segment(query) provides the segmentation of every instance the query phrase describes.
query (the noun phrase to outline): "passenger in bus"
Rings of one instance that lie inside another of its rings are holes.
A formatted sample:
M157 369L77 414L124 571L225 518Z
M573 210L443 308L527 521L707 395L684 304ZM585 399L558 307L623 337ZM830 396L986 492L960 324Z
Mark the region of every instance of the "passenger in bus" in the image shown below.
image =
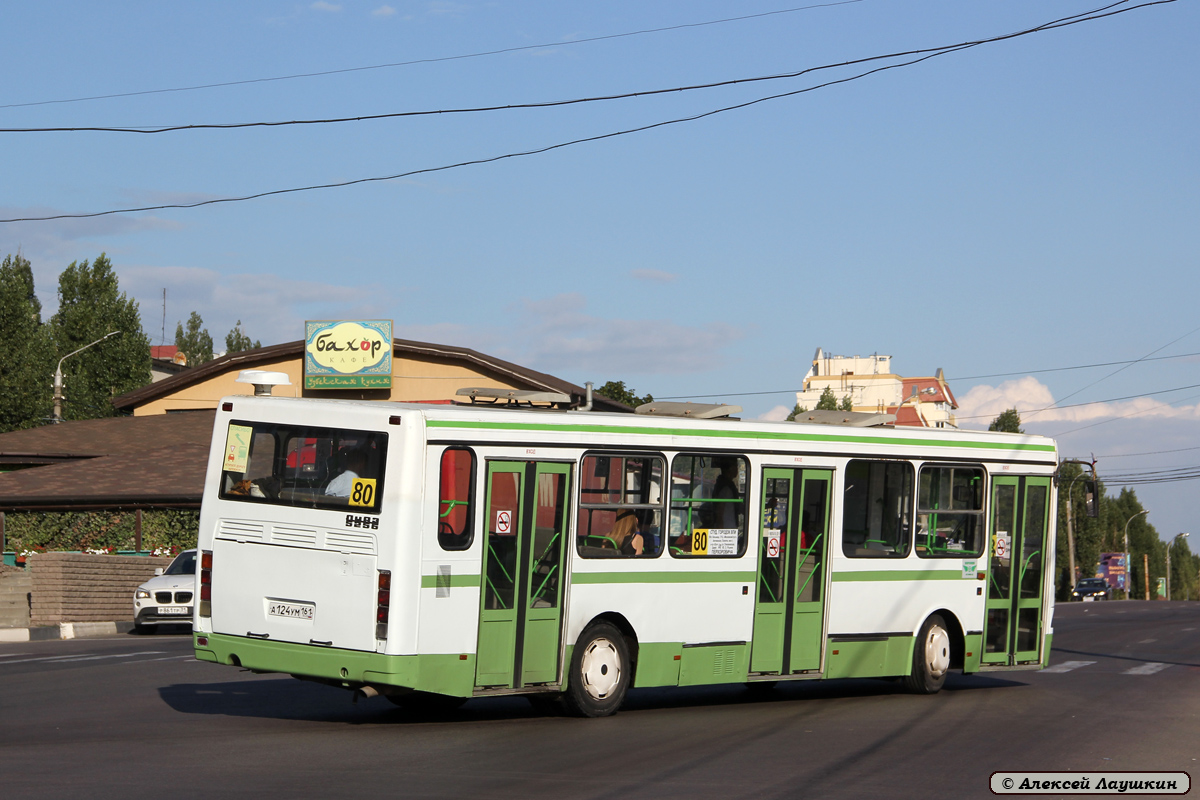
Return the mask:
M350 450L346 456L344 471L332 479L325 489L325 495L340 497L349 497L353 490L354 481L363 477L367 467L368 457L366 449L361 447L357 447Z
M613 528L609 535L619 552L626 555L642 555L644 550L644 539L640 531L640 523L634 511L624 511L619 515Z
M739 466L738 460L734 458L729 458L720 463L721 472L714 484L712 498L730 501L740 500L740 494L738 486ZM739 528L738 515L740 504L736 502L723 502L715 504L714 515L716 524L712 527L729 529Z

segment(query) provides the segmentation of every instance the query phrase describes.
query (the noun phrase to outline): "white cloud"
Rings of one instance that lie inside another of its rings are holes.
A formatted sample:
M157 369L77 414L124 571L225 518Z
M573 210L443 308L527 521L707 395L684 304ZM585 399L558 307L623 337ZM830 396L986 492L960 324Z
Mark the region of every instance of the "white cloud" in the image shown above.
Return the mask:
M396 9L388 5L383 5L371 12L372 16L385 17L397 14Z
M671 283L678 279L678 275L676 274L654 269L636 269L629 272L630 276L637 280L641 281L659 283Z
M756 419L766 421L785 421L793 409L787 406L779 405L758 416Z
M343 9L341 5L333 4L319 0L310 4L310 8L317 11L332 12L339 12Z
M960 398L958 414L961 426L971 428L984 428L999 414L1006 409L1015 408L1020 412L1023 425L1028 431L1030 424L1061 422L1085 424L1104 420L1133 417L1168 419L1200 419L1200 405L1173 406L1156 397L1143 397L1127 400L1074 405L1073 399L1067 401L1062 408L1048 408L1056 403L1050 389L1033 377L1028 376L1015 380L1007 381L995 387L988 385L975 386Z

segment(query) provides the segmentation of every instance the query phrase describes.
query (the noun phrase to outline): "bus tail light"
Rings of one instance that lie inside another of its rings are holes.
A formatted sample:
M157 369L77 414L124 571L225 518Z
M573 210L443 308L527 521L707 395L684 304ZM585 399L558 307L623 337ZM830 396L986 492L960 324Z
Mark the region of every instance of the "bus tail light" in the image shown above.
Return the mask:
M202 551L201 556L199 576L199 594L200 598L199 611L199 617L211 617L211 593L213 556L212 551Z
M390 608L390 594L391 572L386 570L380 570L378 574L377 608L376 613L376 638L380 640L386 639Z

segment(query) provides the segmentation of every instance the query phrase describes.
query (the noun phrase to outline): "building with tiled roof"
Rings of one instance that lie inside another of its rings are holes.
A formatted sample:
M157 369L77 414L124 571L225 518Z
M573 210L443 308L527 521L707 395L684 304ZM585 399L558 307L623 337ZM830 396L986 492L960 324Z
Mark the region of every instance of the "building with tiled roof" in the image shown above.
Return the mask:
M803 390L796 393L797 405L812 411L827 388L841 405L848 398L853 411L895 415L895 426L956 427L955 411L958 406L940 367L932 377L902 377L892 371L890 355L850 356L831 356L818 347L803 384Z

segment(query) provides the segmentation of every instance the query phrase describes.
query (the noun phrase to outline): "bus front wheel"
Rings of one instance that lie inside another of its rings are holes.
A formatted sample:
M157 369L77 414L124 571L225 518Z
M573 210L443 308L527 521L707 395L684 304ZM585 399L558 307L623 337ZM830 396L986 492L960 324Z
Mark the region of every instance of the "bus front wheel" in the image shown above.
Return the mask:
M905 680L905 684L909 691L919 694L935 694L942 688L949 670L951 645L950 638L944 621L940 615L934 614L925 621L914 644L912 672Z
M572 654L566 699L571 711L580 716L601 717L615 713L623 702L632 676L628 649L623 634L609 622L599 622L588 626L581 635Z

